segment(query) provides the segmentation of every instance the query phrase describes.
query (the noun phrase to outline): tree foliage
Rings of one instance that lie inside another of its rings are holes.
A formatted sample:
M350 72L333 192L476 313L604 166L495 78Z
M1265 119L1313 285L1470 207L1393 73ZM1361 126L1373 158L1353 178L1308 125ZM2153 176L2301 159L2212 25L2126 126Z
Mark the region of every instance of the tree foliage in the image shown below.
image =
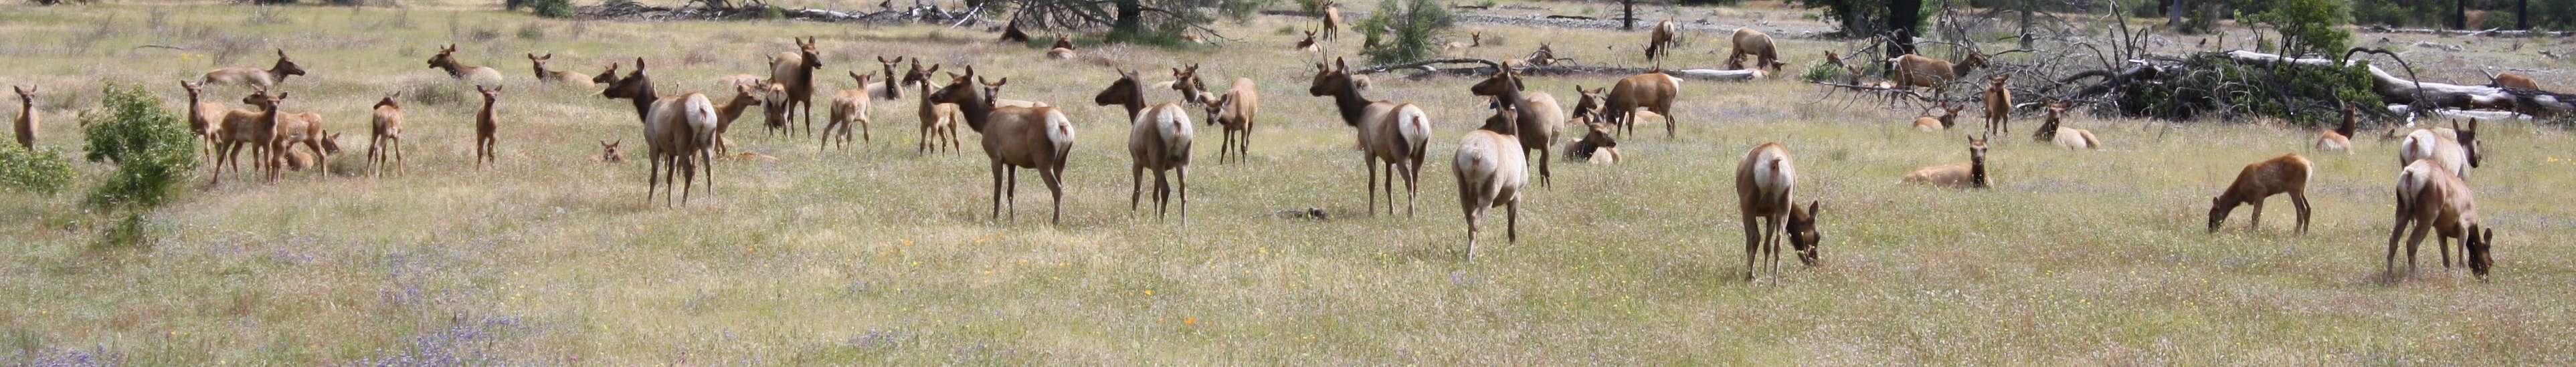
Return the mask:
M1240 22L1249 20L1259 9L1277 0L1015 0L996 4L1016 10L1012 18L1029 29L1054 30L1109 27L1109 40L1114 42L1173 43L1184 33L1211 23L1221 16Z
M59 151L48 149L42 151L22 149L0 148L0 188L46 195L52 195L69 186L74 178L74 172L66 158L62 157Z
M139 86L111 85L105 87L101 111L85 115L81 122L86 140L85 159L92 162L108 162L117 166L116 171L88 195L86 203L95 208L110 210L146 210L160 206L179 190L189 171L197 167L196 140L177 114L163 107L160 100Z
M1437 0L1390 0L1381 2L1377 10L1357 24L1362 31L1377 39L1379 47L1362 51L1371 62L1383 64L1424 60L1436 55L1435 40L1454 26L1454 16ZM1393 30L1390 34L1377 35L1386 30Z
M2280 50L2285 54L2295 54L2311 52L2332 55L2344 51L2351 36L2350 32L2340 27L2349 18L2342 0L2280 0L2267 10L2247 16L2247 21L2271 27L2281 35Z

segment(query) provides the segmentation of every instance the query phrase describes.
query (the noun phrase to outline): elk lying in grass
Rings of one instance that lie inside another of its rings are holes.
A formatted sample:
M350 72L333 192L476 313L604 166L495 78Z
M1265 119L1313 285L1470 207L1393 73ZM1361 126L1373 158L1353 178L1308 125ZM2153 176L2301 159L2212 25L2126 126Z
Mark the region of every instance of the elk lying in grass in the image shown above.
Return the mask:
M2502 73L2495 76L2492 85L2498 87L2531 90L2540 90L2540 88L2534 80L2526 76L2512 73Z
M1323 6L1320 17L1322 24L1322 29L1320 34L1324 40L1332 40L1337 38L1343 24L1345 24L1343 16L1338 6L1338 2L1328 1Z
M2047 115L2042 126L2034 131L2033 139L2038 142L2051 143L2063 148L2074 149L2100 149L2100 142L2090 131L2068 127L2063 124L2063 117L2069 102L2063 101L2048 102L2046 109Z
M1657 23L1650 35L1650 42L1645 51L1646 58L1651 62L1657 61L1670 53L1670 48L1676 45L1679 33L1676 25L1671 20L1664 20Z
M1058 35L1055 41L1046 52L1047 58L1059 60L1074 58L1076 51L1068 35Z
M372 112L370 142L366 157L367 166L371 177L381 176L382 168L389 158L398 171L403 165L403 154L404 109L395 101L401 93L397 92L383 98L371 108Z
M1062 178L1076 135L1070 120L1060 111L1051 107L997 107L987 94L989 90L1007 84L1008 79L978 85L974 69L968 66L965 74L955 76L949 84L926 98L935 102L957 104L969 128L981 134L982 147L990 159L994 182L994 217L1000 218L1004 203L1016 197L1016 175L1019 168L1035 168L1049 188L1054 198L1052 223L1061 224Z
M1756 62L1751 68L1756 69L1767 69L1773 74L1777 74L1786 64L1778 58L1772 38L1765 33L1747 27L1737 29L1731 36L1733 48L1726 60L1727 68L1733 70L1747 69L1742 63L1748 58L1753 58Z
M1894 81L1901 87L1909 88L1920 87L1933 89L1936 96L1941 94L1941 85L1957 78L1968 75L1971 71L1986 64L1987 60L1983 54L1971 52L1966 58L1955 64L1949 61L1913 54L1904 55L1887 61L1894 63L1896 68Z
M782 111L774 114L783 117L801 116L805 132L810 137L813 133L811 114L816 85L814 81L814 73L824 66L819 57L817 41L814 37L794 40L799 51L777 53L771 57L771 71L770 82L784 85L786 102Z
M477 112L475 127L477 136L475 146L478 170L488 163L497 163L496 150L497 121L495 108L497 103L497 96L501 91L500 87L485 88L481 86L476 86L476 90L482 95L483 107Z
M1989 187L1990 181L1986 168L1987 139L1973 136L1968 138L1972 162L1965 164L1954 164L1921 168L1906 175L1901 182L1953 188L1974 188L1981 189Z
M2452 128L2418 129L2406 135L2399 150L2401 164L2411 164L2417 160L2431 160L2440 166L2445 172L2454 174L2464 180L2469 178L2470 170L2480 164L2480 144L2475 135L2479 121L2473 118L2466 129L2461 129L2456 121L2452 122Z
M2305 193L2305 187L2314 170L2311 161L2296 154L2289 154L2246 165L2228 188L2213 199L2208 222L2209 231L2215 233L2237 205L2252 204L2250 227L2259 229L2264 202L2268 197L2285 193L2289 195L2297 213L2297 233L2304 234L2307 230L2311 209Z
M542 82L563 84L569 87L586 90L597 87L593 76L571 71L549 70L546 65L551 59L552 54L539 55L531 53L525 56L530 59L536 78Z
M2011 109L2013 105L2011 93L2007 85L2010 74L1997 74L1989 79L1990 83L1983 95L1983 99L1985 106L1985 127L1989 132L2008 133ZM2050 119L2055 119L2055 112L2052 110ZM2042 127L2043 132L2048 128Z
M663 180L675 173L680 174L674 186L683 186L681 201L685 203L696 179L695 171L699 164L706 164L709 195L713 196L712 181L713 173L711 148L716 136L717 118L713 103L703 94L689 93L673 96L662 96L657 93L648 75L645 61L638 57L635 70L611 84L602 94L605 98L631 100L644 127L651 165L648 175L647 204ZM664 194L667 205L670 195Z
M601 155L593 159L607 163L621 163L625 161L625 155L621 149L622 139L615 141L603 141L599 142L603 151Z
M940 150L943 140L947 149L954 151L959 144L956 137L955 123L958 106L954 104L940 103L926 98L931 93L932 87L927 83L931 73L937 71L940 65L934 64L924 69L915 57L901 84L914 85L924 97L920 100L916 113L920 126L920 137L917 147L917 154Z
M2358 111L2351 104L2344 104L2342 108L2342 120L2340 125L2333 129L2321 132L2313 147L2318 150L2325 151L2342 151L2349 155L2353 148L2351 138L2355 132L2359 117Z
M187 113L191 130L204 146L205 163L212 164L217 162L216 148L221 141L219 136L222 132L222 121L234 110L223 103L211 101L202 98L202 84L183 81L179 83L187 93L189 100Z
M1255 82L1248 78L1236 78L1231 88L1215 100L1205 105L1209 123L1222 126L1224 135L1220 150L1219 162L1223 163L1229 157L1239 162L1247 158L1253 128L1260 109L1260 100Z
M2475 276L2485 279L2492 266L2488 248L2493 244L2493 230L2483 226L2477 212L2474 194L2465 180L2443 169L2440 164L2430 160L2419 160L2406 166L2399 176L2396 193L2395 225L2390 233L2385 261L2386 270L2392 277L2397 273L2394 264L2400 234L2407 232L2409 227L2414 227L2405 244L2409 264L2408 273L2413 273L2417 250L2429 229L2438 233L2437 247L2445 267L2451 266L2449 239L2461 238L2467 264Z
M235 67L215 69L202 75L199 83L206 85L242 85L260 88L266 88L281 84L290 76L306 75L306 71L285 54L282 49L276 49L278 59L271 68L265 70L247 67Z
M1095 96L1094 103L1104 106L1120 106L1125 109L1132 127L1127 149L1131 156L1131 212L1136 210L1142 190L1142 171L1152 169L1156 176L1153 199L1157 207L1157 220L1165 217L1165 211L1174 193L1173 176L1177 178L1183 221L1187 216L1187 168L1195 129L1186 116L1186 110L1176 103L1164 103L1150 106L1146 105L1143 88L1136 71L1120 72L1121 77Z
M1443 49L1452 51L1461 50L1469 48L1481 47L1481 32L1470 32L1471 37L1469 42L1456 42L1454 41L1443 44Z
M1790 153L1779 143L1766 143L1753 147L1740 162L1735 174L1735 186L1745 235L1746 281L1754 280L1757 255L1767 256L1771 273L1778 276L1778 255L1782 234L1786 231L1788 215L1794 206L1793 193L1797 176Z
M444 70L455 79L468 81L477 84L497 84L503 81L504 76L499 70L489 67L471 65L462 63L452 55L458 50L454 44L440 48L439 53L427 61L429 68Z
M1409 217L1413 211L1419 171L1431 132L1429 115L1414 104L1367 100L1360 95L1346 62L1337 57L1334 65L1317 64L1317 73L1312 79L1309 90L1310 96L1331 97L1344 123L1357 129L1357 148L1363 152L1369 174L1369 209L1372 216L1376 213L1376 197L1381 188L1388 195L1388 214L1393 212L1393 186L1399 173L1406 185L1408 194L1406 208ZM1382 170L1388 178L1382 187L1377 179Z
M876 82L862 83L863 89L869 98L892 101L902 98L904 84L910 84L910 81L898 81L896 66L906 59L900 56L889 59L880 56L875 59L882 65L882 74L870 74L880 76L885 79Z
M1497 72L1470 88L1471 95L1491 97L1501 105L1508 106L1519 115L1514 119L1519 125L1511 134L1519 140L1517 146L1523 148L1522 154L1527 155L1534 150L1537 155L1535 159L1524 157L1522 161L1537 161L1541 186L1547 186L1552 175L1548 158L1558 129L1563 123L1563 112L1552 95L1542 92L1525 92L1522 80L1508 68L1496 68Z
M1917 130L1928 132L1936 132L1948 129L1955 125L1955 118L1964 107L1943 105L1938 109L1944 112L1936 117L1931 116L1919 117L1914 120L1913 125Z
M1677 98L1680 79L1664 74L1659 70L1652 71L1623 78L1608 90L1604 103L1608 113L1604 115L1604 120L1621 127L1623 137L1633 132L1635 121L1640 117L1636 110L1642 107L1661 117L1667 126L1667 138L1674 138L1676 122L1671 113L1672 105Z
M997 42L1010 43L1026 43L1032 40L1019 26L1018 17L1014 17L1007 22Z
M21 112L14 121L15 137L17 141L24 148L30 150L34 149L33 145L38 137L41 118L33 104L33 96L37 92L37 88L12 86L22 104Z
M1586 134L1581 138L1568 143L1566 153L1570 160L1583 161L1596 164L1615 164L1621 157L1611 130L1616 129L1610 125L1591 122L1589 117L1576 117L1579 125L1586 127Z
M1526 154L1521 142L1525 139L1516 136L1525 125L1519 120L1524 114L1516 103L1504 103L1482 126L1463 137L1453 159L1453 172L1458 183L1463 212L1467 225L1467 260L1473 262L1479 224L1489 208L1506 207L1507 242L1517 243L1517 208L1521 198L1520 192L1528 181ZM1504 70L1495 77L1517 84Z
M1320 50L1317 40L1317 33L1313 31L1304 31L1305 37L1299 41L1295 43L1295 49L1299 51L1308 52L1316 52Z
M840 91L833 99L833 103L821 143L822 147L827 148L837 140L842 149L846 149L847 142L853 126L855 123L864 143L872 140L867 131L870 120L867 113L870 103L870 96L864 86L869 85L868 79L876 73L860 74L853 71L848 73L861 88Z

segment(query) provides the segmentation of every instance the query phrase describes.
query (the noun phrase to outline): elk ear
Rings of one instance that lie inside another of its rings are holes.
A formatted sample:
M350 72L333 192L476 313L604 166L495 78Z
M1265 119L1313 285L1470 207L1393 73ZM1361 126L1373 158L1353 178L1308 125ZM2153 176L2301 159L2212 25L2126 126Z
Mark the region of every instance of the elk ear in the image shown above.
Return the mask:
M1349 71L1346 61L1341 57L1335 57L1335 62L1338 71L1347 72Z
M1816 215L1820 212L1821 200L1811 201L1807 213L1811 218Z
M638 56L635 63L637 65L635 70L633 72L640 75L646 69L647 65L644 58Z
M2473 131L2477 130L2480 121L2479 119L2471 118L2469 126L2468 131Z
M1005 77L991 84L991 85L995 87L999 87L1007 84L1008 80L1008 77Z

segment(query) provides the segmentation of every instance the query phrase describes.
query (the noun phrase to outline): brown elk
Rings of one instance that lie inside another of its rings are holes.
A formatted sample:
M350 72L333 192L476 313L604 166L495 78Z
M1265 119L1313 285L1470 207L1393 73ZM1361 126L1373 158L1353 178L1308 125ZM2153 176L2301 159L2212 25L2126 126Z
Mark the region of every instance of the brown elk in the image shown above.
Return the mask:
M1971 163L1945 165L1921 168L1906 175L1901 182L1953 188L1975 188L1980 189L1989 187L1990 181L1986 168L1987 139L1971 135L1968 139L1971 155Z
M1153 199L1157 207L1157 219L1163 218L1174 191L1173 178L1177 178L1177 185L1183 220L1187 218L1187 167L1191 155L1190 149L1194 136L1194 128L1186 116L1186 110L1176 103L1164 103L1147 107L1144 90L1135 71L1121 71L1119 79L1094 96L1094 103L1104 106L1120 106L1126 110L1129 120L1133 122L1127 149L1131 156L1131 212L1137 209L1142 191L1142 171L1152 169L1156 176Z
M1638 116L1637 109L1641 107L1661 116L1667 127L1667 138L1674 138L1676 122L1670 111L1677 97L1680 79L1664 74L1659 70L1651 70L1647 73L1634 75L1622 79L1609 89L1604 101L1608 114L1604 115L1603 120L1619 126L1624 136L1633 132L1633 127Z
M2479 120L2472 119L2466 129L2461 129L2456 121L2452 122L2452 128L2418 129L2406 135L2399 150L2401 164L2411 164L2417 160L2431 160L2438 164L2445 172L2454 174L2464 180L2469 178L2470 170L2480 164L2480 143L2475 136Z
M2396 193L2395 225L2390 233L2385 261L2386 270L2392 277L2397 273L2394 264L2400 234L2406 233L2410 226L2414 228L2405 245L2409 263L2408 274L2413 272L2417 250L2429 230L2438 234L2437 247L2445 267L2451 266L2449 239L2461 238L2467 264L2475 276L2484 279L2492 267L2489 249L2494 240L2492 229L2483 226L2477 212L2474 194L2466 181L2430 160L2421 160L2409 164L2399 175Z
M1068 35L1058 35L1055 41L1046 52L1047 58L1060 60L1074 58L1076 50L1073 45Z
M1651 62L1662 58L1670 53L1670 48L1675 46L1679 35L1677 27L1670 19L1659 22L1652 31L1649 44L1645 50L1646 58Z
M1936 96L1941 93L1940 85L1966 75L1975 69L1985 65L1988 61L1983 54L1971 52L1965 59L1957 63L1919 55L1909 54L1888 60L1895 64L1895 81L1900 87L1911 88L1915 87L1932 88Z
M2341 109L2342 115L2341 123L2336 128L2320 132L2318 138L2313 145L2315 149L2323 151L2343 151L2349 155L2353 148L2351 138L2356 131L2359 115L2358 111L2350 104L2344 104Z
M1581 138L1568 143L1566 154L1570 160L1583 161L1596 164L1614 164L1621 159L1612 131L1616 128L1606 124L1591 122L1588 116L1574 118L1578 124L1585 127L1586 134Z
M1006 43L1027 43L1032 39L1018 27L1018 17L1014 17L1007 22L998 41Z
M205 162L212 164L217 162L216 153L222 131L222 121L234 110L223 103L201 98L203 85L182 80L180 84L189 96L188 117L191 130L205 146Z
M1913 125L1916 129L1926 132L1936 132L1948 129L1955 125L1955 119L1963 107L1945 105L1938 108L1944 112L1936 118L1931 116L1919 117L1914 120Z
M767 100L777 95L766 88L773 84L747 85L736 85L730 87L738 93L715 106L716 124L714 146L710 148L720 154L729 151L729 145L725 137L731 125L739 120L749 107L756 105L768 105ZM774 126L784 121L780 118L772 118L768 131L773 132L783 130L782 126ZM774 117L784 112L784 108L772 108L764 112Z
M635 70L611 84L602 94L607 99L631 99L644 129L651 165L648 175L647 203L663 180L675 173L680 174L674 186L682 186L682 203L686 202L696 178L695 172L698 165L706 164L709 195L713 195L712 183L713 173L711 147L714 143L717 118L713 103L704 94L690 93L673 96L664 96L657 94L642 58L637 58ZM664 194L667 205L670 195Z
M863 88L840 91L833 99L833 103L821 143L824 148L837 141L844 150L854 123L864 143L872 140L868 132L870 121L867 111L871 102L868 92L864 87L869 84L868 79L876 74L860 74L853 71L847 73Z
M1453 172L1458 182L1463 214L1467 223L1467 260L1473 262L1479 224L1489 208L1506 207L1506 233L1508 242L1517 243L1517 210L1522 190L1528 182L1526 154L1521 142L1525 139L1515 136L1525 126L1519 119L1525 114L1518 110L1519 103L1503 103L1482 127L1463 136L1452 162ZM1507 83L1518 83L1506 73L1495 74ZM1509 89L1518 89L1516 84Z
M2296 210L2297 218L2297 233L2303 234L2307 231L2311 210L2305 191L2305 187L2314 170L2312 162L2296 154L2287 154L2282 156L2246 165L2228 188L2212 200L2212 207L2209 213L2208 230L2215 233L2237 205L2252 204L2250 227L2259 229L2264 202L2269 197L2280 194L2288 194Z
M1817 226L1816 216L1820 209L1820 201L1811 201L1807 207L1798 207L1794 205L1788 215L1786 230L1789 237L1788 240L1802 264L1809 266L1816 266L1820 264L1820 250L1821 234Z
M903 94L903 85L911 83L907 81L899 81L897 75L896 68L905 58L900 56L890 59L880 56L875 59L882 65L882 74L871 73L885 78L876 82L862 83L863 88L868 97L890 101L900 99Z
M1367 100L1359 94L1359 88L1344 60L1336 58L1334 65L1317 64L1317 73L1312 79L1309 90L1311 96L1331 98L1345 124L1356 128L1358 148L1364 153L1365 168L1369 170L1369 209L1372 216L1376 213L1376 196L1382 188L1388 198L1388 214L1393 212L1393 185L1400 174L1407 187L1407 216L1413 212L1419 169L1425 155L1427 141L1431 134L1429 115L1414 104ZM1388 178L1382 187L1377 179L1383 170Z
M1199 64L1192 64L1184 68L1173 68L1173 75L1174 81L1159 83L1155 85L1173 90L1179 95L1184 104L1205 106L1215 98L1214 94L1207 92L1206 85L1198 75ZM1239 78L1239 82L1245 80Z
M790 115L801 116L806 136L812 136L813 132L811 113L815 90L814 73L824 66L819 57L817 42L815 37L794 40L799 51L777 53L770 58L772 70L770 82L783 84L786 90L784 110L777 115L785 116Z
M1737 29L1731 36L1733 47L1726 61L1728 69L1738 70L1745 69L1743 63L1748 58L1755 59L1754 69L1768 69L1775 75L1786 65L1777 55L1772 38L1765 33L1747 27Z
M1990 83L1983 95L1985 111L1985 128L1989 131L2009 132L2010 113L2013 105L2011 93L2007 86L2010 74L1997 74L1989 79Z
M1299 51L1310 52L1316 52L1320 50L1317 40L1317 33L1313 31L1304 31L1305 37L1299 41L1295 43L1295 49Z
M530 53L526 55L531 61L536 78L543 82L563 84L567 86L586 90L597 87L593 76L571 71L549 70L545 64L551 60L552 54L539 55Z
M22 103L21 113L14 121L15 137L17 141L24 148L30 150L34 149L33 145L38 138L39 126L41 119L33 104L33 96L37 92L36 88L12 86Z
M200 83L206 85L244 85L259 88L267 88L282 83L290 76L306 75L306 71L285 54L282 49L276 49L278 59L271 68L265 70L247 67L236 67L216 69L203 74L200 79Z
M383 166L389 158L399 171L403 165L403 154L404 109L395 101L401 93L397 92L384 97L372 107L371 131L370 144L366 156L367 164L371 177L380 175Z
M2035 130L2033 137L2034 141L2053 144L2063 148L2074 149L2100 149L2100 142L2090 131L2068 127L2062 123L2065 110L2070 103L2066 101L2048 102L2046 109L2047 115L2042 126Z
M595 158L596 160L607 163L621 163L625 161L625 156L621 149L622 139L617 141L601 141L600 144L603 151L601 156Z
M2540 88L2534 80L2526 76L2512 73L2502 73L2495 76L2491 85L2496 87L2509 88L2532 90L2540 90Z
M475 146L478 170L488 163L497 163L497 158L495 152L496 145L497 121L495 108L497 103L497 95L502 91L500 86L485 88L481 86L476 86L476 90L482 95L483 107L477 112L475 127L477 136Z
M948 149L954 151L958 145L955 129L957 105L937 102L922 98L915 113L920 124L920 137L917 147L917 154L938 150L943 140ZM915 86L924 97L928 96L933 89L929 82L929 75L940 67L936 63L925 69L918 63L919 59L915 58L901 83Z
M1007 84L1008 78L979 85L973 67L967 66L965 74L954 76L950 84L927 97L934 102L957 104L969 128L981 134L982 146L990 159L994 182L994 216L999 219L1004 204L1016 196L1016 175L1019 168L1035 169L1048 186L1054 198L1052 223L1061 224L1062 176L1076 137L1072 122L1060 111L1051 107L997 107L987 91Z
M1788 215L1795 206L1793 196L1797 175L1790 153L1783 145L1776 143L1765 143L1752 148L1739 163L1735 176L1735 185L1741 219L1745 233L1746 281L1754 280L1757 255L1767 257L1771 273L1777 278L1780 242L1784 239L1781 235L1786 232Z
M1535 150L1536 158L1523 157L1523 161L1536 161L1539 167L1539 181L1543 187L1549 185L1551 174L1549 149L1554 143L1558 128L1562 126L1564 113L1552 95L1544 92L1525 92L1522 79L1508 68L1496 68L1496 72L1470 88L1471 95L1491 97L1501 105L1507 105L1519 115L1514 119L1520 125L1510 134L1517 138L1525 156Z
M1337 38L1344 22L1344 18L1338 6L1338 2L1331 1L1327 1L1324 5L1320 16L1322 24L1322 31L1320 34L1324 40L1332 40Z
M276 180L284 163L284 155L295 145L302 145L309 149L316 162L315 166L327 167L328 155L337 150L335 140L323 128L324 122L319 115L311 112L297 113L284 113L279 107L289 98L286 92L270 97L263 92L247 98L244 103L262 108L264 123L273 128L268 141L263 142L269 152L267 157L262 158L262 166L267 170L266 179L272 182Z
M458 50L454 44L440 48L439 53L427 61L429 68L444 70L456 79L469 81L479 84L497 84L503 81L504 76L499 70L489 67L471 65L462 63L452 55Z
M1260 99L1254 81L1248 78L1237 78L1230 89L1215 100L1205 105L1209 123L1222 126L1224 135L1220 150L1219 162L1223 163L1230 157L1238 162L1247 158L1253 128L1260 109Z
M269 168L267 164L273 157L269 144L275 135L276 121L272 119L275 110L262 105L273 101L263 88L254 87L255 93L240 100L243 104L251 106L257 110L230 110L223 118L218 136L221 147L212 182L219 183L226 165L236 173L239 169L238 154L246 147L252 152L254 169L265 176Z

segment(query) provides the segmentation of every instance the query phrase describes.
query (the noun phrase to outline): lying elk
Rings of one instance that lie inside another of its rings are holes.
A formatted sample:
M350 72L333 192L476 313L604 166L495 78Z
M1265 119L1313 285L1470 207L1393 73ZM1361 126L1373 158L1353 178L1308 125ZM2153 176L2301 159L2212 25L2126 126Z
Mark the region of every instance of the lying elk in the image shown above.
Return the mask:
M2308 179L2314 171L2313 164L2307 159L2296 154L2289 154L2246 165L2230 186L2218 196L2214 197L2209 215L2208 228L2210 232L2216 232L2237 205L2252 204L2250 228L2259 228L2264 202L2268 197L2285 193L2289 195L2297 213L2297 232L2303 234L2307 231L2311 210L2305 191Z
M616 141L603 141L599 142L603 151L601 155L594 159L606 163L621 163L625 161L625 156L621 148L622 140Z
M869 91L864 87L870 84L868 79L878 74L872 73L863 75L853 71L848 73L861 88L841 91L832 99L833 103L821 143L822 148L827 148L837 141L842 149L846 150L847 142L854 123L864 143L872 140L868 132L870 121L867 113L870 103Z
M496 148L498 123L495 109L497 102L497 97L502 88L497 86L488 89L478 85L475 90L482 95L483 107L477 112L475 125L476 133L475 148L478 170L488 163L497 164Z
M1990 183L1986 167L1987 139L1971 135L1968 139L1972 162L1965 164L1954 164L1921 168L1906 175L1901 182L1953 188L1974 188L1981 189L1989 187Z
M1345 61L1337 57L1334 65L1316 64L1317 73L1312 79L1309 90L1310 96L1331 97L1342 120L1357 131L1357 148L1363 152L1370 178L1368 185L1370 214L1376 214L1376 197L1381 188L1388 197L1388 213L1393 214L1393 185L1400 173L1407 188L1407 214L1412 215L1419 173L1431 132L1429 116L1419 107L1412 104L1386 101L1371 101L1362 97ZM1386 172L1387 179L1382 187L1377 180L1381 171Z
M973 67L967 66L965 74L954 76L950 84L927 96L933 102L957 104L969 128L981 134L982 147L990 159L994 182L994 216L999 219L1004 204L1016 196L1016 176L1019 168L1035 169L1049 187L1054 199L1052 223L1060 224L1063 173L1076 137L1072 122L1060 111L1051 107L997 107L989 92L1007 84L1008 78L979 85Z
M306 71L285 54L282 49L276 49L278 59L271 68L265 70L247 67L234 67L217 69L204 73L200 79L200 83L206 85L244 85L259 88L266 88L281 84L290 76L306 75Z
M1754 280L1757 255L1767 256L1771 273L1777 278L1779 246L1787 229L1788 214L1795 206L1793 196L1797 174L1789 150L1777 143L1765 143L1755 147L1740 161L1735 174L1735 185L1741 219L1745 231L1746 281Z
M1586 135L1566 145L1566 154L1570 160L1581 161L1597 164L1616 164L1621 158L1612 132L1615 128L1610 125L1592 122L1589 116L1579 116L1575 118L1578 124L1585 127Z
M398 171L403 167L403 151L404 109L395 101L401 94L397 92L385 96L371 108L372 112L370 142L366 158L370 176L381 176L382 168L389 158Z
M1633 132L1634 123L1640 116L1636 110L1642 107L1661 117L1667 126L1667 138L1674 138L1676 122L1671 111L1674 102L1677 98L1680 79L1664 74L1659 70L1651 70L1645 73L1626 77L1620 80L1607 92L1604 105L1608 110L1603 119L1620 127L1624 136Z
M1733 47L1726 60L1727 68L1731 70L1742 70L1747 68L1742 65L1747 58L1753 58L1756 62L1751 68L1756 69L1767 69L1773 74L1777 74L1786 64L1779 59L1772 38L1765 33L1747 27L1737 29L1731 36Z
M17 142L24 148L28 150L34 150L34 144L38 137L41 118L34 106L33 97L37 92L36 88L12 86L22 103L21 112L14 121L15 137Z
M1295 43L1295 50L1306 52L1316 52L1320 50L1317 40L1317 33L1313 31L1304 31L1305 37L1299 41Z
M2540 88L2534 80L2526 76L2512 73L2501 73L2494 77L2491 85L2496 87L2532 90L2540 90Z
M1186 110L1176 103L1164 103L1150 106L1146 105L1144 89L1136 72L1122 71L1119 78L1095 96L1094 103L1104 106L1120 106L1126 110L1129 121L1133 121L1127 149L1131 156L1131 213L1140 201L1143 170L1152 169L1156 176L1153 199L1157 207L1157 219L1163 218L1174 191L1176 177L1182 218L1187 221L1187 169L1194 132L1193 126L1186 116Z
M2341 125L2333 129L2321 132L2313 147L2318 150L2325 151L2342 151L2349 155L2353 148L2351 138L2355 132L2359 117L2358 111L2351 104L2344 104L2341 109L2342 115Z
M439 53L427 61L429 68L444 70L456 79L468 81L477 84L500 84L503 80L504 76L499 70L489 67L471 65L462 63L452 55L458 50L454 44L440 48Z
M1928 116L1915 118L1913 125L1918 130L1926 132L1936 132L1945 130L1954 126L1957 113L1964 107L1944 105L1938 108L1944 112L1937 117Z
M684 205L696 179L695 171L700 163L707 166L708 194L713 195L713 172L711 147L716 136L717 116L713 103L703 94L689 93L673 96L658 95L647 72L647 66L642 58L637 58L635 70L611 84L602 94L607 99L630 99L643 125L651 164L648 173L647 204L651 199L653 192L661 189L661 183L676 173L678 181L673 186L682 186L681 201ZM665 191L666 207L671 196Z
M536 78L542 82L563 84L567 86L586 90L597 87L593 76L571 71L549 70L545 64L553 58L551 53L540 55L530 53L525 56L531 61Z
M1473 262L1479 224L1489 208L1506 207L1506 233L1508 242L1517 243L1517 211L1521 198L1520 192L1528 182L1526 154L1521 143L1524 139L1517 136L1525 125L1518 120L1523 116L1518 103L1504 103L1482 126L1463 137L1452 161L1453 172L1458 182L1463 214L1467 225L1467 260ZM1506 71L1495 76L1513 83Z
M997 42L1010 43L1027 43L1032 39L1018 27L1018 18L1014 17L1006 23L1000 36Z
M2492 267L2489 250L2494 240L2493 230L2483 226L2477 212L2474 194L2466 181L2430 160L2421 160L2409 164L2399 175L2396 193L2396 223L2390 234L2385 259L2386 271L2393 276L2396 272L2394 264L2400 234L2414 227L2407 239L2406 248L2409 265L2408 274L2413 272L2417 250L2429 229L2438 233L2437 247L2445 267L2451 266L2449 239L2461 237L2466 263L2476 277L2484 279Z
M1553 96L1544 92L1525 92L1522 80L1508 68L1496 68L1496 72L1470 88L1471 95L1491 97L1501 105L1507 106L1518 115L1514 120L1520 125L1510 134L1520 140L1516 146L1525 149L1520 153L1527 155L1534 150L1537 157L1533 159L1524 156L1524 162L1533 160L1538 163L1541 186L1548 186L1551 175L1549 152L1559 128L1563 123L1563 113Z
M805 133L811 137L813 133L811 114L816 85L814 81L814 73L824 66L819 57L817 42L815 37L794 40L798 50L793 52L781 52L771 56L771 82L784 85L786 103L782 112L775 114L782 116L793 115L802 116Z
M1461 50L1471 48L1481 47L1481 32L1470 32L1471 37L1469 42L1449 42L1443 45L1444 50Z
M1068 35L1058 35L1054 42L1046 52L1047 58L1059 60L1074 58L1076 50L1073 45Z
M2419 129L2407 134L2399 150L2401 164L2411 164L2417 160L2431 160L2440 165L2444 172L2455 174L2462 179L2468 179L2471 169L2480 164L2480 142L2475 138L2479 120L2472 119L2466 129L2461 129L2456 121L2452 122L2452 128Z
M869 98L892 101L900 99L903 94L903 85L911 83L907 81L898 81L896 68L905 58L900 56L890 59L880 56L875 59L882 65L882 74L870 73L884 77L879 81L860 84Z
M2067 127L2062 123L2065 110L2070 105L2067 101L2048 102L2046 109L2047 115L2042 126L2034 131L2033 139L2038 142L2051 143L2063 148L2074 149L2100 149L2100 142L2090 131L2086 130Z

